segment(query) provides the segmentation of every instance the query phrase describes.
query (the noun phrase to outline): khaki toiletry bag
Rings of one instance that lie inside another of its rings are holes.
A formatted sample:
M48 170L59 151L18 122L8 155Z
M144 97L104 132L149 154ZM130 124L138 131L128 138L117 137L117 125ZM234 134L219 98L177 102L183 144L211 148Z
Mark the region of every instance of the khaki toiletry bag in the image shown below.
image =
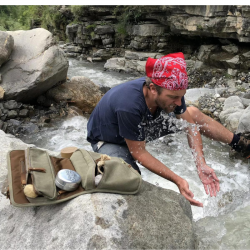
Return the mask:
M8 153L8 183L9 187L7 195L10 199L12 205L21 207L30 206L50 205L62 202L83 194L98 192L102 192L124 194L134 194L138 192L140 188L142 180L140 174L122 159L115 157L109 157L109 160L105 160L104 165L101 167L102 177L98 185L95 187L95 176L98 172L97 164L100 160L102 155L98 153L87 151L83 149L77 149L70 158L60 158L49 155L47 151L35 148L29 148L26 150L13 150ZM55 184L55 180L57 173L62 169L68 169L76 171L81 177L81 183L75 191L61 191ZM38 196L35 198L29 198L24 195L24 186L32 183L35 192Z

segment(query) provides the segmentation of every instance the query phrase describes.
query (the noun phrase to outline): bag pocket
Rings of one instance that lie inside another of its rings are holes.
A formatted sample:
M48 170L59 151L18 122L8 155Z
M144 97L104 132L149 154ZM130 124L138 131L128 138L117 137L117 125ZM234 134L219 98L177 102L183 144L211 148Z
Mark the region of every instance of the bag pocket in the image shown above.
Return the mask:
M27 156L26 163L28 166L28 170L31 175L32 183L34 187L35 191L38 195L41 195L49 199L56 199L57 195L57 192L55 182L55 174L54 169L52 165L51 160L47 152L36 148L28 148L26 154Z
M82 149L79 149L75 151L70 158L71 161L77 173L81 176L82 182L82 187L87 191L95 188L94 180L95 176L95 172L96 164L92 157L90 155L86 150Z
M136 170L132 168L132 166L127 163L122 159L117 157L111 157L111 159L106 161L103 167L103 175L96 189L96 191L103 192L108 192L126 194L134 194L138 192L142 181L141 176Z

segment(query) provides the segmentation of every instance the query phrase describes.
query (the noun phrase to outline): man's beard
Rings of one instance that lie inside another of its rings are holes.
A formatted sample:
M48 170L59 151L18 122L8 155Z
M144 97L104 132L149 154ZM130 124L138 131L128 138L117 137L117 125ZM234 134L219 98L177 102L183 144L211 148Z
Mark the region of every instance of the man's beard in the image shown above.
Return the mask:
M165 106L164 103L160 102L162 101L156 100L155 101L156 103L158 107L159 107L167 113L170 113L174 111L177 106L177 105L172 104L168 106Z

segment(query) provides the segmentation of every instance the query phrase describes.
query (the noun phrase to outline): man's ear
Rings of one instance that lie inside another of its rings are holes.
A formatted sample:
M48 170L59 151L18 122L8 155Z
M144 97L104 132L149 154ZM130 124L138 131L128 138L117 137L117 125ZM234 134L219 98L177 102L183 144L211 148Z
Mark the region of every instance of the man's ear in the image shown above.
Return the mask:
M149 88L152 94L156 94L157 92L155 85L152 83L150 83Z

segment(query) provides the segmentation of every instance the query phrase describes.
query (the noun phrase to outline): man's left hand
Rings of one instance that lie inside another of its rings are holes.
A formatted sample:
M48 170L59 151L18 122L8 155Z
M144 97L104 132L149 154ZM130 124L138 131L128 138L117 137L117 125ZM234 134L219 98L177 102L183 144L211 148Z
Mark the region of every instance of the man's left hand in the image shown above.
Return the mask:
M206 192L206 194L210 194L211 198L213 196L216 196L217 192L219 192L220 188L219 184L219 180L216 175L213 169L206 165L207 164L202 164L204 165L198 167L197 169L199 177L204 186L204 188Z

